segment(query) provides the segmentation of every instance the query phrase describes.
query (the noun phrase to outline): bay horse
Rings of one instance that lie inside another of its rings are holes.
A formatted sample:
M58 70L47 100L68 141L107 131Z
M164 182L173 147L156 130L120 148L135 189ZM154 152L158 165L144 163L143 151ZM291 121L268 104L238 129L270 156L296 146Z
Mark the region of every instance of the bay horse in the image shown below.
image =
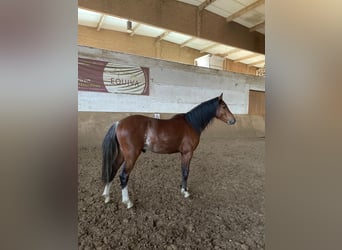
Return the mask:
M109 129L104 138L102 146L103 154L102 179L106 184L102 195L105 199L105 204L110 201L109 192L113 179L122 165L122 170L119 176L122 190L122 202L127 205L127 208L131 208L133 204L129 198L127 183L131 172L139 155L147 150L157 153L168 154L180 152L181 156L181 169L182 173L181 192L186 199L190 195L187 188L187 181L189 174L189 168L193 153L199 143L201 133L215 117L232 126L236 121L235 117L230 111L227 105L223 100L223 93L218 97L216 97L200 104L188 112L182 114L178 114L169 119L157 119L140 115L135 115L129 116L113 124Z

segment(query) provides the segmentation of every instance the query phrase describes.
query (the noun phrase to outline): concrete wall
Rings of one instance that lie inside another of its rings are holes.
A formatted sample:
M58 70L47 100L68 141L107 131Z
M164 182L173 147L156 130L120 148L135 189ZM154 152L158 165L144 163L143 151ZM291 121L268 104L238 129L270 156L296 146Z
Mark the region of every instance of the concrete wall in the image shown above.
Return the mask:
M129 95L108 93L101 93L81 91L78 92L78 107L79 111L97 112L129 112L152 113L156 112L161 113L181 113L186 112L198 104L219 95L222 91L224 94L224 98L233 113L238 114L248 114L248 108L249 90L255 86L260 86L264 88L264 78L255 76L240 74L218 70L204 68L132 55L92 48L79 46L79 56L93 59L102 60L131 65L150 67L150 96Z
M78 143L79 147L100 147L103 139L109 128L113 123L129 115L136 114L134 113L123 113L91 112L78 112ZM261 137L265 136L265 121L262 116L252 115L236 115L237 123L231 127L220 121L215 119L213 123L202 133L202 138L224 137L228 139L246 137ZM173 114L161 114L161 119L169 119ZM152 113L147 113L144 115L154 117Z

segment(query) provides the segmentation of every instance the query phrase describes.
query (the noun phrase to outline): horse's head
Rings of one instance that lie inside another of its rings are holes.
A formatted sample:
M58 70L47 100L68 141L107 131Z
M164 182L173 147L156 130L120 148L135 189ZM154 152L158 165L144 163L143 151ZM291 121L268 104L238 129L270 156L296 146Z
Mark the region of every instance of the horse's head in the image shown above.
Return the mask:
M218 107L216 111L216 118L221 120L228 124L229 125L231 125L235 124L236 120L234 116L230 111L227 105L223 100L223 93L217 98L219 99L219 103Z

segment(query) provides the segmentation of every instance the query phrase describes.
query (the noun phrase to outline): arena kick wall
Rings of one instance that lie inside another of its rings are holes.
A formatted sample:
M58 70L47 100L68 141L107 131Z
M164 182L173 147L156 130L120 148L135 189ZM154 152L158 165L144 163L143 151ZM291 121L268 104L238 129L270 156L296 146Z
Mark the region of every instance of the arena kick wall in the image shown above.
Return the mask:
M173 114L186 112L198 104L219 95L223 92L224 99L229 106L232 113L236 114L244 124L252 124L248 115L249 95L249 89L265 91L265 79L261 77L193 66L138 56L87 47L79 46L79 57L118 63L126 65L143 66L149 68L150 79L149 96L137 95L107 93L84 91L78 91L79 133L79 145L101 145L104 134L109 127L111 123L121 118L134 113L144 113L152 117L154 113L160 113L162 118L166 118ZM246 133L251 136L255 135L255 132Z

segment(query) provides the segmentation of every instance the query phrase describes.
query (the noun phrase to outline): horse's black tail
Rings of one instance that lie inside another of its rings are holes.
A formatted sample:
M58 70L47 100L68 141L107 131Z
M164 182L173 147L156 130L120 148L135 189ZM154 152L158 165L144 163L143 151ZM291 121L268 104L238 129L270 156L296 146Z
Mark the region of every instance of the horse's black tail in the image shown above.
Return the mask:
M115 170L117 166L114 166L115 161L118 155L120 150L116 135L117 122L116 121L109 129L107 133L104 138L102 145L103 156L102 175L102 180L106 183L108 183L112 181L115 176L116 171Z

